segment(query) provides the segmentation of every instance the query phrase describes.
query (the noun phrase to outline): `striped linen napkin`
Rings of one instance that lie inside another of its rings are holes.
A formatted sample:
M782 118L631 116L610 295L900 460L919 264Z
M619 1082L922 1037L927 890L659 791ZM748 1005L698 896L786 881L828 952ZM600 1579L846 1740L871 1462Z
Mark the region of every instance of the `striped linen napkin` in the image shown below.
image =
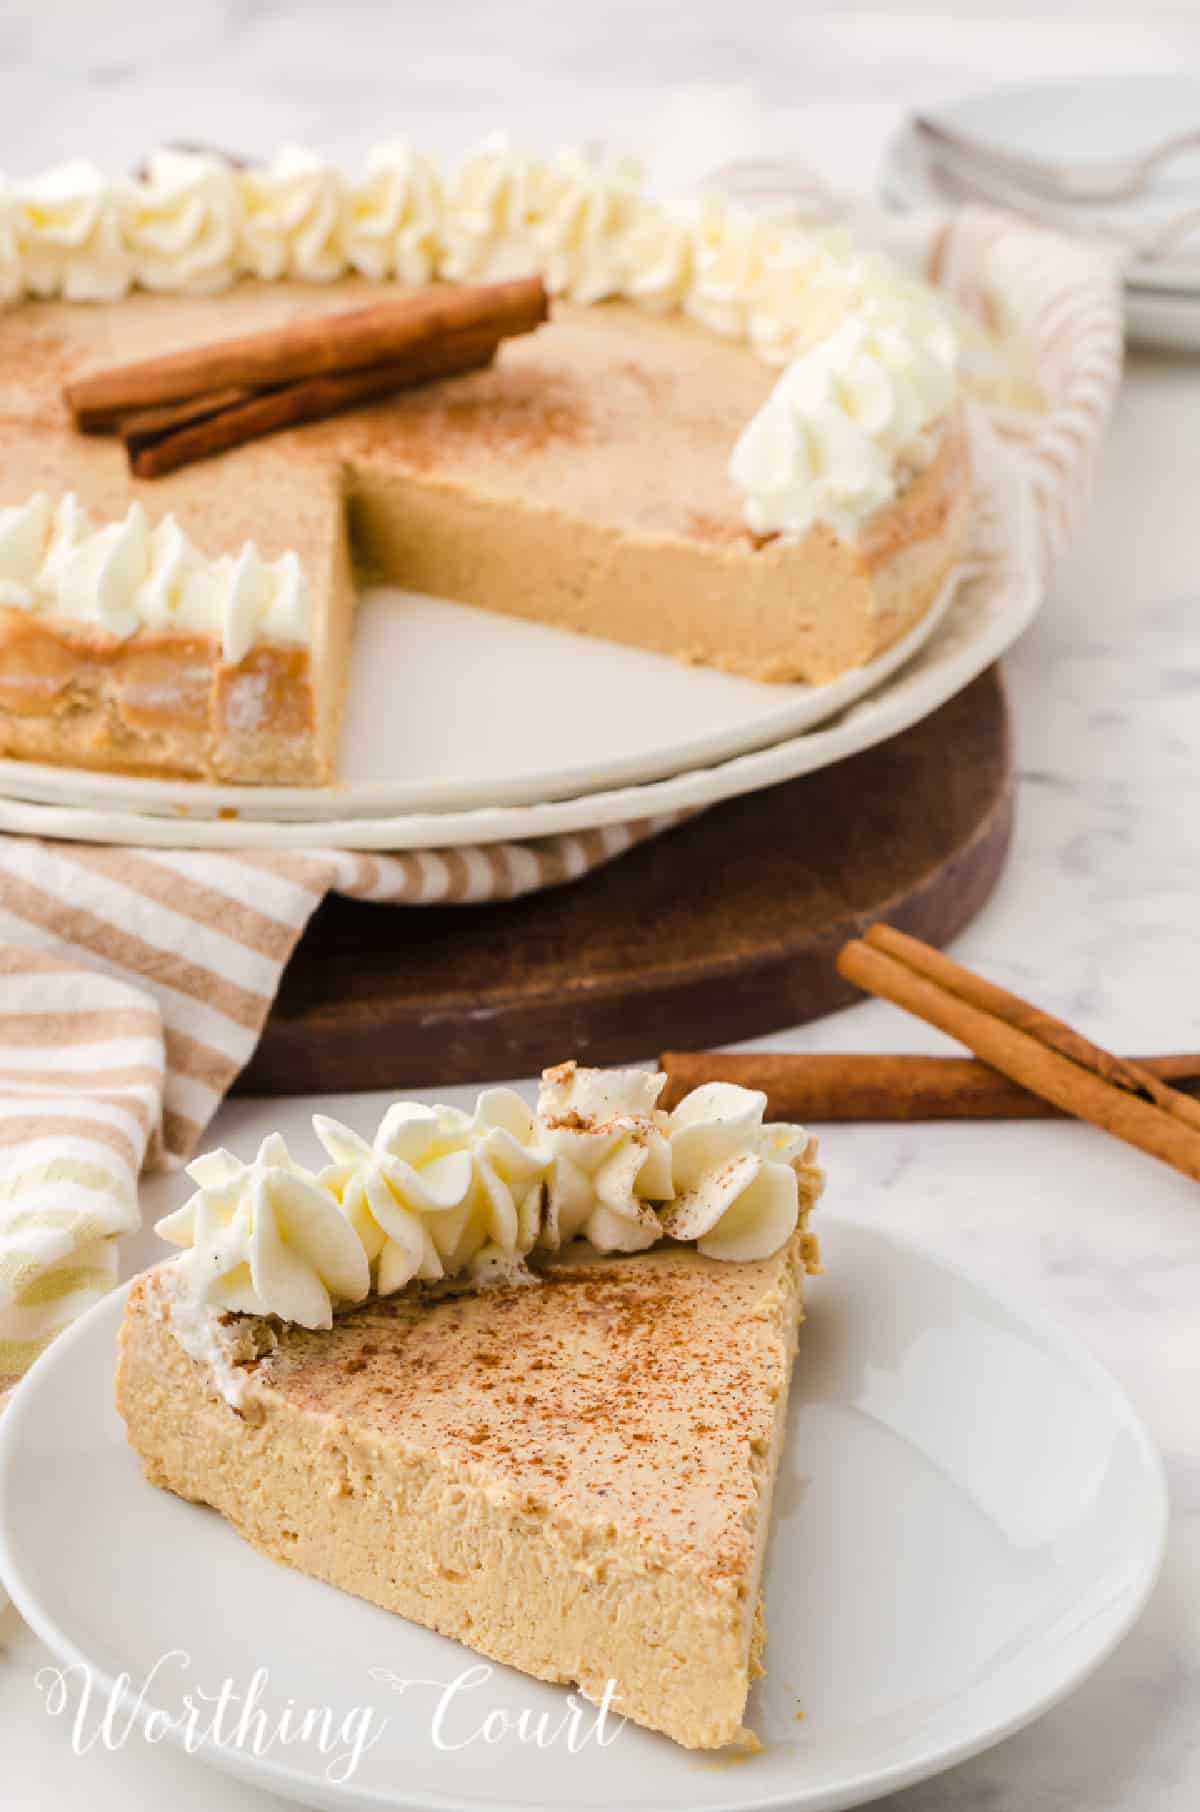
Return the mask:
M374 856L327 850L261 853L112 848L0 835L0 1393L55 1334L114 1281L118 1236L137 1226L136 1181L142 1167L186 1162L236 1075L253 1052L288 958L319 901L332 889L361 899L407 905L508 898L575 878L680 820L672 816L530 842ZM1039 525L1038 566L1043 573L1078 516L1120 373L1121 301L1110 270L1075 245L998 213L970 208L939 221L900 227L900 246L957 304L966 330L967 381L1020 470ZM996 359L997 337L1019 345L1029 384L1044 406L1031 410L1021 384L1006 394L1008 365ZM977 536L1006 530L980 510ZM768 183L772 204L786 192L787 174ZM761 187L774 166L752 172Z
M657 819L527 843L377 856L342 852L228 853L116 848L0 836L0 1397L56 1334L116 1280L116 1239L138 1225L137 1178L142 1168L179 1166L191 1155L227 1090L255 1048L288 959L317 905L330 889L375 902L414 905L509 898L579 877L677 820Z
M146 989L95 971L84 962L12 944L0 944L0 1394L13 1383L52 1336L114 1283L117 1238L138 1226L137 1178L160 1124L165 1062L162 1021L157 1003Z

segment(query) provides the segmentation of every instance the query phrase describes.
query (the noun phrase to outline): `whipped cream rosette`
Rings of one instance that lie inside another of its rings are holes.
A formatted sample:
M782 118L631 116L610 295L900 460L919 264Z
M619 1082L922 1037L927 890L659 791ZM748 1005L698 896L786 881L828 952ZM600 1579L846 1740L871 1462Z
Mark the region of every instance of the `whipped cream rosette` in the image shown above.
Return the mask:
M165 148L152 153L144 175L118 191L121 231L130 256L133 281L146 290L204 295L219 293L236 280L242 204L236 174L229 162L218 155Z
M51 569L56 572L55 608L64 615L83 620L92 618L112 635L123 639L136 632L141 620L135 598L140 587L149 576L151 535L144 508L135 502L123 519L92 529L80 513L64 514L63 538L55 555L47 547ZM65 542L68 535L74 538L69 548Z
M100 170L87 160L77 159L54 168L17 187L13 196L15 233L24 268L24 285L33 295L79 301L111 301L121 298L131 285L132 271L130 256L122 236L120 214L114 189Z
M695 264L695 227L700 209L692 202L662 203L648 199L642 202L623 242L625 273L622 294L651 312L668 313L681 308L692 284Z
M314 1116L316 1134L334 1162L319 1178L338 1200L374 1268L376 1288L386 1295L415 1278L430 1281L453 1277L470 1264L494 1272L498 1264L516 1269L538 1237L549 1154L535 1142L536 1125L527 1105L512 1090L494 1089L481 1094L473 1116L451 1107L399 1102L390 1107L370 1145L350 1129L324 1116Z
M816 343L832 334L860 300L850 250L836 233L780 229L766 249L756 276L747 311L747 334L755 353L767 363L784 367Z
M544 1073L537 1108L545 1143L553 1155L542 1241L550 1250L582 1237L601 1252L634 1252L648 1248L662 1238L662 1227L654 1203L670 1196L672 1188L669 1151L663 1129L666 1117L655 1108L666 1077L639 1070L584 1070L570 1062Z
M546 159L514 146L505 132L488 137L455 171L445 191L441 236L442 250L438 275L452 281L498 281L530 274L540 270L543 256L539 235L555 199L555 183Z
M744 518L755 532L803 536L818 520L830 524L844 540L856 540L864 522L898 493L904 473L927 464L936 444L926 431L948 411L956 391L954 336L950 330L936 334L914 331L903 301L873 303L792 362L741 435L730 458L729 475L745 495Z
M54 510L46 493L36 493L24 503L0 510L0 603L31 610L36 607L44 567L51 541Z
M692 1092L673 1113L670 1138L675 1196L662 1210L663 1229L671 1239L694 1242L707 1257L743 1262L767 1256L786 1242L796 1228L803 1199L795 1163L810 1156L812 1141L804 1128L786 1125L763 1125L764 1095L729 1085L715 1084ZM806 1201L814 1199L811 1186Z
M135 595L138 612L147 626L155 628L194 628L211 626L197 620L201 592L197 581L202 562L173 515L167 515L149 532L148 570Z
M779 228L769 217L734 208L718 200L709 200L700 208L693 229L693 270L691 284L683 302L684 311L720 335L743 338L749 335L751 315L770 259L779 237Z
M664 1238L695 1243L707 1257L744 1261L768 1256L789 1239L803 1211L819 1197L824 1178L816 1162L816 1142L802 1126L764 1122L766 1095L727 1084L712 1084L693 1091L669 1114L656 1107L666 1076L639 1070L593 1070L568 1063L544 1073L537 1109L544 1139L554 1158L541 1243L551 1251L579 1237L604 1252L636 1252Z
M343 237L344 179L335 166L322 157L297 145L284 145L268 165L252 165L238 172L242 217L239 252L244 270L264 280L292 277L312 281L329 281L343 274L347 261Z
M810 1206L820 1193L824 1177L815 1164L815 1142L802 1126L763 1122L766 1094L730 1084L712 1083L692 1091L670 1114L668 1135L674 1196L661 1210L662 1229L671 1239L692 1242L709 1258L744 1262L766 1257L783 1245L796 1228L801 1208Z
M402 140L392 140L374 148L369 155L365 175L347 190L342 239L350 266L363 275L376 280L394 276L415 286L431 283L436 271L442 210L442 186L435 164Z
M539 262L549 291L583 305L593 304L622 293L629 271L629 240L640 214L642 171L634 159L593 159L577 149L562 150L543 173L542 219L531 230L540 254Z
M251 541L236 555L223 556L210 563L194 584L186 585L179 600L179 614L220 632L224 660L236 666L257 640L273 640L306 643L311 635L311 596L299 556L291 550L274 561L265 561ZM147 585L152 591L153 579L148 576Z
M264 1140L252 1164L246 1164L224 1149L206 1154L188 1166L188 1173L200 1188L181 1208L157 1222L156 1231L170 1243L187 1248L180 1265L185 1288L197 1299L220 1310L276 1316L309 1328L329 1328L334 1304L362 1301L370 1286L369 1268L362 1242L330 1192L313 1175L294 1163L282 1137L275 1133Z

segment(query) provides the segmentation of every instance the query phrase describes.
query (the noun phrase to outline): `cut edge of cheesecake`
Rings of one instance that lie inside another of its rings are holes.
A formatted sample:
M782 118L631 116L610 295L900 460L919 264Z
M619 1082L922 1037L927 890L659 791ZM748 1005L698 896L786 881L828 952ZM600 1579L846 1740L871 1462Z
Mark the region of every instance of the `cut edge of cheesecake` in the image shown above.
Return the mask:
M257 641L237 665L225 660L219 638L211 634L144 628L120 638L92 624L0 604L0 756L106 772L248 784L319 785L334 781L349 671L355 591L345 514L339 498L331 509L334 531L319 570L311 573L312 634L310 643Z
M860 542L845 541L820 521L801 539L754 538L743 526L713 523L685 536L641 533L527 504L515 514L508 500L365 466L352 472L349 504L357 562L372 579L719 670L764 682L822 685L866 663L903 637L931 609L966 548L969 504L968 453L962 417L957 413L945 423L935 459L866 524Z
M369 472L354 473L329 507L335 526L332 550L311 579L314 633L310 644L258 642L237 666L225 661L215 636L146 629L122 639L84 623L0 605L0 755L95 770L246 784L319 785L333 783L346 693L356 589L349 542L372 578L767 682L823 684L876 657L914 628L935 602L962 556L967 536L969 497L965 432L958 417L947 423L936 459L867 525L861 544L845 543L821 523L799 542L658 540L558 516L528 508L516 519L506 502ZM603 627L592 589L599 575L605 597ZM739 623L729 623L729 596L737 593Z
M116 1403L150 1482L214 1507L260 1552L462 1642L477 1653L603 1702L608 1681L616 1680L615 1711L690 1748L756 1743L744 1722L747 1691L762 1667L761 1579L806 1270L818 1267L815 1241L802 1227L776 1255L750 1264L723 1264L682 1246L611 1258L575 1246L541 1263L538 1284L432 1298L406 1291L336 1317L332 1332L311 1333L252 1316L209 1318L198 1343L166 1264L134 1283L122 1329Z

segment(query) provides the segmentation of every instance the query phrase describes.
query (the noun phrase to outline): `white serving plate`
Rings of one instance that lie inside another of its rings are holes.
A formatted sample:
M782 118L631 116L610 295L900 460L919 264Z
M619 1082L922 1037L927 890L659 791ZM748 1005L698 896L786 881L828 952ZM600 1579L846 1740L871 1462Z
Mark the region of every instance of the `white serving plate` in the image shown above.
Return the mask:
M767 1581L768 1675L753 1690L749 1714L765 1748L747 1761L688 1752L629 1725L606 1747L528 1746L511 1737L439 1751L429 1733L438 1688L394 1681L450 1682L474 1659L455 1644L272 1563L248 1549L216 1515L148 1486L111 1402L122 1293L111 1295L49 1348L19 1388L0 1426L0 1572L22 1615L61 1661L87 1669L100 1704L122 1672L131 1680L118 1726L158 1664L137 1716L160 1711L159 1741L180 1741L184 1692L247 1689L259 1667L268 1670L259 1704L273 1730L284 1707L374 1708L379 1736L348 1780L333 1782L315 1742L254 1751L231 1741L201 1747L205 1761L311 1807L453 1812L549 1812L568 1804L585 1812L834 1812L940 1771L1016 1730L1068 1692L1112 1649L1143 1606L1161 1561L1166 1512L1162 1471L1147 1435L1119 1387L1073 1336L1024 1305L889 1232L830 1216L822 1220L827 1273L812 1283L778 1492ZM566 1693L497 1666L443 1732L457 1742L493 1712L563 1715Z
M1023 542L1028 532L1014 512L1005 553L1010 562L1003 575L964 576L942 620L924 647L876 691L843 711L829 724L712 766L702 766L655 781L523 805L295 820L226 815L221 818L53 804L0 796L0 831L114 844L188 848L310 849L314 846L364 850L432 849L528 839L625 823L669 813L691 811L826 767L903 731L938 708L1002 654L1026 629L1041 602L1042 588Z
M939 123L1007 151L1057 161L1113 158L1145 152L1176 133L1200 127L1200 82L1190 75L1133 75L1002 85L939 104L930 111ZM1063 229L1105 227L1139 230L1151 228L1187 208L1200 208L1200 152L1183 154L1159 169L1144 192L1126 201L1082 204L1059 208ZM925 147L911 127L905 127L891 144L882 180L885 198L894 205L923 210L946 203L930 173ZM1133 259L1123 268L1130 293L1144 287L1194 298L1200 294L1200 231L1198 227L1171 257L1153 261ZM1153 330L1146 316L1139 337L1149 339ZM1166 344L1193 344L1170 338Z
M247 787L96 773L0 759L0 794L30 801L193 820L234 813L241 819L318 822L537 803L650 781L718 761L800 734L876 689L929 639L952 602L954 578L924 618L894 648L825 686L764 684L639 650L388 587L366 590L358 606L338 784L331 787Z

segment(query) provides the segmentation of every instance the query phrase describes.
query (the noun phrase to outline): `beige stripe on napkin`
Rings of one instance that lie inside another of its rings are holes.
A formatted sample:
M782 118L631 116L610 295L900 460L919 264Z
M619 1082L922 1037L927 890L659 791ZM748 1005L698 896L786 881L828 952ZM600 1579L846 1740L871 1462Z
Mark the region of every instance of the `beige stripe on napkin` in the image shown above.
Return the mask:
M332 889L380 903L477 902L524 893L575 878L677 821L679 815L526 844L380 855L328 851L263 853L136 850L0 838L0 984L7 990L5 962L19 966L38 952L75 966L73 983L61 992L59 1013L12 1013L13 1029L37 1033L9 1051L0 1036L0 1089L11 1075L32 1086L74 1075L77 1094L93 1101L154 1082L156 1107L148 1123L147 1162L179 1163L191 1155L232 1082L255 1048L286 963L321 899ZM104 978L127 985L141 1006L143 1030L155 1056L133 1060L131 1046L100 1037L110 1008Z
M138 1225L137 1181L151 1133L160 1123L164 1068L160 1018L145 990L103 975L81 962L11 945L0 947L0 1393L21 1374L57 1331L110 1288L116 1273L116 1238Z

